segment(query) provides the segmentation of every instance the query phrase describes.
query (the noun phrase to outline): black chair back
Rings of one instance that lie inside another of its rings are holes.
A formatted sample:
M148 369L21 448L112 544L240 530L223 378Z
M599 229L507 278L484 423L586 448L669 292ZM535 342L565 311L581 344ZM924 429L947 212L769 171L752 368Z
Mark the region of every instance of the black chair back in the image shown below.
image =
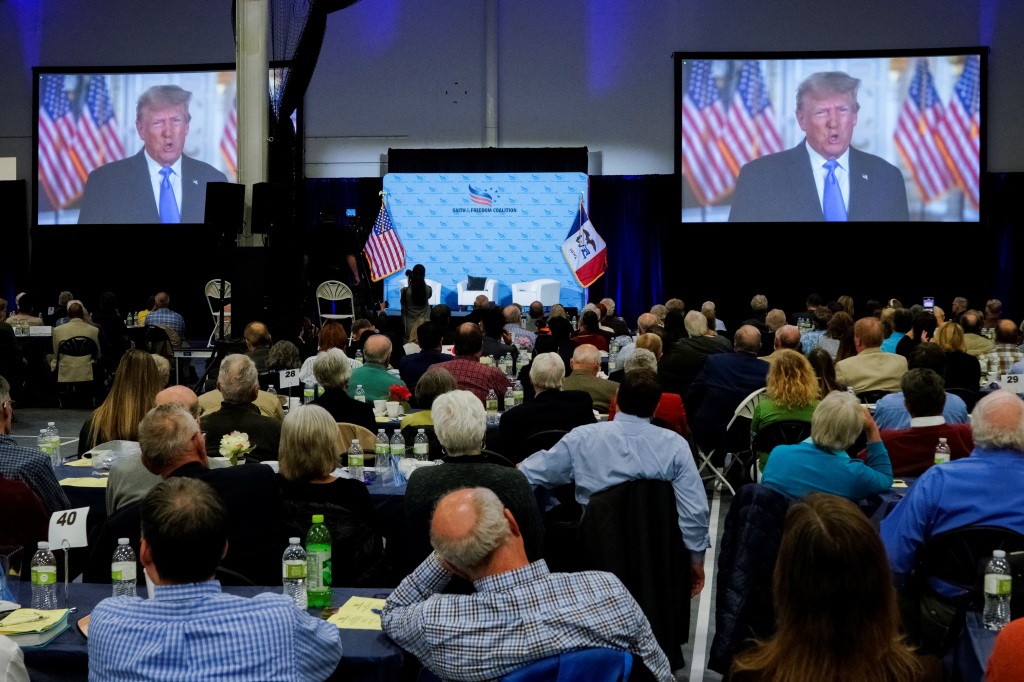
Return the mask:
M764 452L771 453L772 449L779 445L789 445L801 442L810 436L811 425L809 421L793 420L783 420L763 426L754 437L752 441L752 447L755 452Z
M968 412L972 411L979 398L979 392L971 389L959 387L955 387L953 388L947 388L945 392L960 397L964 402Z
M889 391L879 390L863 391L855 395L863 404L873 404L879 402L877 401L890 393Z
M63 340L58 346L58 364L60 356L74 356L78 357L89 356L95 357L98 352L98 348L94 340L88 337L79 336Z
M566 430L553 429L538 432L533 434L526 438L521 449L522 452L531 454L542 450L546 450L554 446L562 437L569 432Z

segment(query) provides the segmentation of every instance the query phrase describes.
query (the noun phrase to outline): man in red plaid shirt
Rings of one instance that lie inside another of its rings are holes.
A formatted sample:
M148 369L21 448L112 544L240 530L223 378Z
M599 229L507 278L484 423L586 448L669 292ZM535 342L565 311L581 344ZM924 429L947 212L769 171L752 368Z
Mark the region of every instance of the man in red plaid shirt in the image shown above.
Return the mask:
M438 365L450 372L455 379L459 389L470 391L484 403L489 390L493 389L499 398L499 409L504 409L504 395L511 383L502 371L493 366L480 364L483 339L482 331L477 324L467 322L458 327L454 344L455 359Z

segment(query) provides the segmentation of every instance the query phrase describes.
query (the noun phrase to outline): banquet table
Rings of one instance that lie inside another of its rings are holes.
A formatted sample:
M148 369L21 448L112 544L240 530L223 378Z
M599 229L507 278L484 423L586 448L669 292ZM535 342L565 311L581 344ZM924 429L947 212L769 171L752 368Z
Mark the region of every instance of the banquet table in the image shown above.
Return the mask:
M77 627L78 620L91 612L98 602L111 594L111 585L72 583L70 587L70 604L79 610L70 615L68 629L45 646L37 649L23 649L26 664L32 682L69 682L88 679L88 643ZM363 682L387 682L400 679L405 658L404 652L380 631L368 630L340 629L343 655L338 667L330 679ZM339 588L332 588L332 606L338 608L353 596L384 598L391 592L387 589ZM223 587L225 592L242 596L253 596L265 592L280 592L282 588L262 587ZM22 603L28 603L30 587L26 580L20 587ZM58 587L59 599L63 604L64 588L62 584ZM146 597L146 587L138 587L139 596ZM310 609L311 616L319 617L320 609Z

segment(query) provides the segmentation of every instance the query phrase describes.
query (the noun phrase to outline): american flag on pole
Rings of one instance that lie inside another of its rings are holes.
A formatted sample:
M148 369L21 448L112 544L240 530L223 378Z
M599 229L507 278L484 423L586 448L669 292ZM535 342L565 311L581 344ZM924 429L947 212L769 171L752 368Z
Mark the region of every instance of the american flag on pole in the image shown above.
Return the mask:
M75 142L75 150L87 174L96 168L112 161L118 160L124 157L124 148L118 136L118 127L106 81L106 76L94 75L90 79L82 109L77 124L77 134Z
M898 118L895 135L896 147L906 166L910 171L921 195L922 201L926 203L937 199L952 186L953 180L935 140L945 117L944 108L935 88L926 59L918 59L908 93Z
M228 115L223 132L220 147L221 152L230 175L237 177L237 100L235 100Z
M743 63L738 84L728 111L727 122L723 137L725 145L725 158L734 175L738 175L742 165L761 156L782 151L783 143L762 73L760 61L748 60Z
M373 281L378 281L399 270L405 266L405 251L396 232L383 199L382 204L373 228L364 248L371 270L371 277Z
M39 162L38 179L53 209L64 209L80 195L84 187L84 180L87 175L74 157L75 126L67 95L63 88L64 77L60 75L43 75L40 90L39 128Z
M720 146L726 115L717 87L711 74L711 60L695 60L692 65L688 86L682 103L682 160L684 173L701 206L707 206L730 191L734 185L734 175L725 159Z
M968 57L962 73L956 83L945 117L940 126L940 134L937 141L956 185L960 187L973 206L978 208L980 197L979 177L980 167L980 56L973 55Z
M577 215L562 246L563 255L578 281L584 287L588 287L605 273L607 266L607 251L606 244L597 232L588 217L581 198Z

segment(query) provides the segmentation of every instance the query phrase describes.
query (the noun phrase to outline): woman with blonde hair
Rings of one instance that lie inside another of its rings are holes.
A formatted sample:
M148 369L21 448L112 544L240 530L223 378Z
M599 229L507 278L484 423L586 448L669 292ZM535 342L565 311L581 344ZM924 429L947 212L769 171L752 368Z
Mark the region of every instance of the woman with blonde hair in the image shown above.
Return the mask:
M919 682L943 678L936 660L918 659L900 632L900 617L888 562L880 537L866 516L850 500L815 492L789 509L773 576L773 594L777 628L775 634L733 661L731 681L814 682L821 680L855 680L859 682Z
M777 421L804 421L810 423L813 413L819 402L819 384L812 366L804 356L794 350L781 349L768 370L766 398L755 407L751 423L751 440L764 427ZM770 453L758 451L759 467L763 469Z
M138 424L155 403L156 394L163 388L160 372L152 356L148 352L130 348L123 356L117 368L109 394L103 402L84 423L79 435L78 454L82 454L99 444L113 440L138 441Z
M966 352L965 335L963 329L958 323L950 321L941 324L933 340L944 352L946 362L945 385L946 389L967 389L977 394L981 379L981 372L980 363L978 358Z

